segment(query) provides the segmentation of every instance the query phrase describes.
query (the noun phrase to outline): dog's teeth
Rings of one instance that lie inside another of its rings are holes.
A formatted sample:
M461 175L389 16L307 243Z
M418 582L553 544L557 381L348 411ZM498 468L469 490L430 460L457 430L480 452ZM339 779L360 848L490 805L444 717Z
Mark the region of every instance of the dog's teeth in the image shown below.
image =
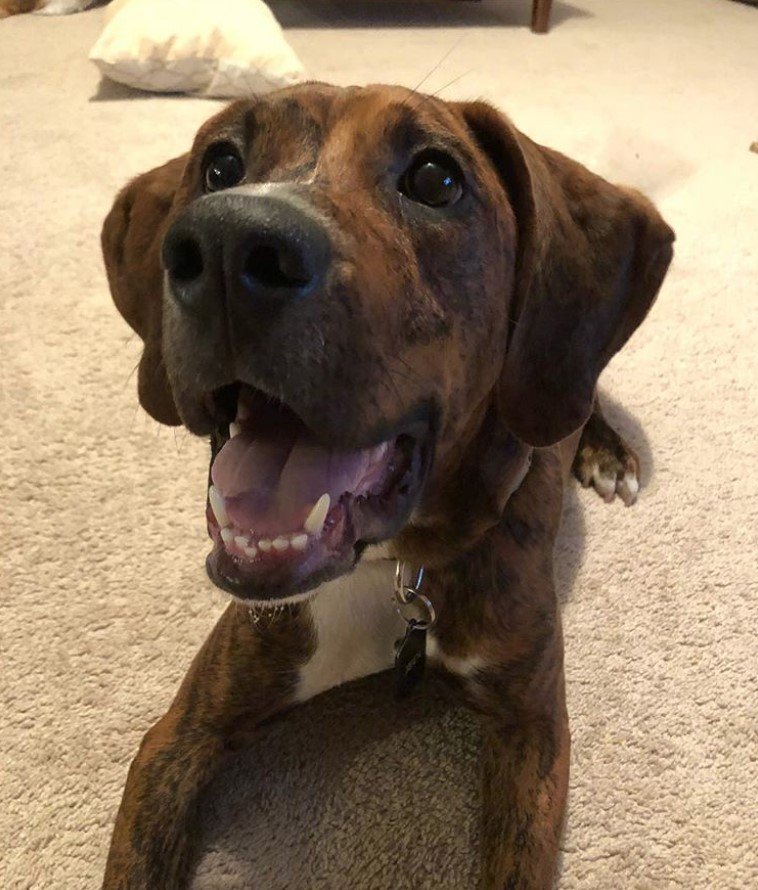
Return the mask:
M229 423L229 435L230 439L235 437L241 432L241 428L240 424L236 422Z
M320 535L330 506L330 494L324 493L315 504L305 522L304 527L305 532L311 535Z
M300 534L295 536L291 540L291 545L294 550L300 551L304 550L307 546L308 542L308 534Z
M248 537L243 535L238 536L234 537L234 541L237 546L244 550L248 546L250 542Z
M271 540L267 539L260 539L258 542L258 547L263 553L267 552L271 550L272 544Z
M241 422L245 420L249 417L249 412L248 408L244 405L238 402L236 418L236 422Z
M227 528L222 528L220 532L223 542L227 545L231 544L234 540L235 536L233 529L226 527Z
M215 486L210 485L208 495L212 511L220 527L223 528L229 525L229 518L226 510L224 498Z
M254 546L242 548L246 556L251 559L256 557L258 553L258 549Z
M280 536L273 540L272 545L274 549L280 552L286 550L289 546L289 539L285 537Z

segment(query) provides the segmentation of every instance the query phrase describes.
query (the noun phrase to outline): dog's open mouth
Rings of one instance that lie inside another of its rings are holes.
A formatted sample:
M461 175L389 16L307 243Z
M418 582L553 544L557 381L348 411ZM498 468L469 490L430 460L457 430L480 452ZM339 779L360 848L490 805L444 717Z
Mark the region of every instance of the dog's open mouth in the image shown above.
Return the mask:
M320 444L316 433L309 429L289 407L246 385L237 383L215 394L217 401L226 403L232 423L222 423L216 437L210 475L207 512L208 528L215 545L207 561L208 572L215 584L241 598L260 600L279 599L309 590L326 580L351 569L365 545L389 539L400 530L418 498L429 461L429 422L410 422L386 440L365 449L345 450Z

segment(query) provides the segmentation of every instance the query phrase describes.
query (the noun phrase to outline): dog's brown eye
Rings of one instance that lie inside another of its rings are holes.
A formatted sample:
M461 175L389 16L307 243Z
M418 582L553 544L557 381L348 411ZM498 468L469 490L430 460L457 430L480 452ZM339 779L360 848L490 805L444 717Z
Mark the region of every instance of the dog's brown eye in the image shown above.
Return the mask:
M400 191L412 200L433 207L442 207L451 205L461 197L463 190L463 176L456 162L445 155L435 153L425 154L416 159L403 178Z
M238 184L243 178L245 172L242 160L231 145L220 146L212 154L207 162L205 170L205 185L207 191L212 192L230 188Z

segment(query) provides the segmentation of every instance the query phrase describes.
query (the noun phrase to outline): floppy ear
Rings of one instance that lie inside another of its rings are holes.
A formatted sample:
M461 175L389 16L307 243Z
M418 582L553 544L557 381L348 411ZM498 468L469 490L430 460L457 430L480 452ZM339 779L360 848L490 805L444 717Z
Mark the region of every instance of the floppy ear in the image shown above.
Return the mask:
M507 427L522 440L537 447L556 443L580 427L591 413L598 376L613 355L622 347L652 306L673 255L674 234L650 202L639 193L610 184L559 153L537 145L517 131L505 117L484 102L458 105L468 128L499 175L515 213L519 244L512 309L513 320L498 400Z
M174 402L163 362L162 347L162 305L163 275L160 260L160 249L168 225L170 211L182 178L188 156L184 155L134 179L119 193L104 223L101 241L109 285L115 304L124 318L142 339L144 344L138 375L138 391L140 403L153 418L164 424L177 425L181 422Z

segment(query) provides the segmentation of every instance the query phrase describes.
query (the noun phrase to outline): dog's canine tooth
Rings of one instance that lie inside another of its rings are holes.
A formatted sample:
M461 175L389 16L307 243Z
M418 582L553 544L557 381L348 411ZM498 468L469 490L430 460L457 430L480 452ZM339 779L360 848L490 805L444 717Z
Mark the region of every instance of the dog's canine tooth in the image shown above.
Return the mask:
M233 438L241 432L241 428L240 424L236 422L229 423L229 439Z
M273 540L272 545L274 549L281 552L288 548L290 543L288 537L280 536Z
M270 551L272 544L271 540L263 538L258 541L258 547L263 553Z
M330 506L331 499L329 493L324 493L315 504L305 522L304 527L305 532L311 535L320 535Z
M250 542L248 537L244 535L239 535L234 538L235 544L239 547L244 550L248 546Z
M231 544L235 537L234 529L227 527L221 529L220 534L223 541L226 545Z
M226 509L224 498L215 486L211 485L208 492L209 501L214 515L220 527L223 528L230 524L229 518Z
M292 537L291 541L291 545L294 550L300 551L304 550L307 546L308 542L308 534L300 534Z

